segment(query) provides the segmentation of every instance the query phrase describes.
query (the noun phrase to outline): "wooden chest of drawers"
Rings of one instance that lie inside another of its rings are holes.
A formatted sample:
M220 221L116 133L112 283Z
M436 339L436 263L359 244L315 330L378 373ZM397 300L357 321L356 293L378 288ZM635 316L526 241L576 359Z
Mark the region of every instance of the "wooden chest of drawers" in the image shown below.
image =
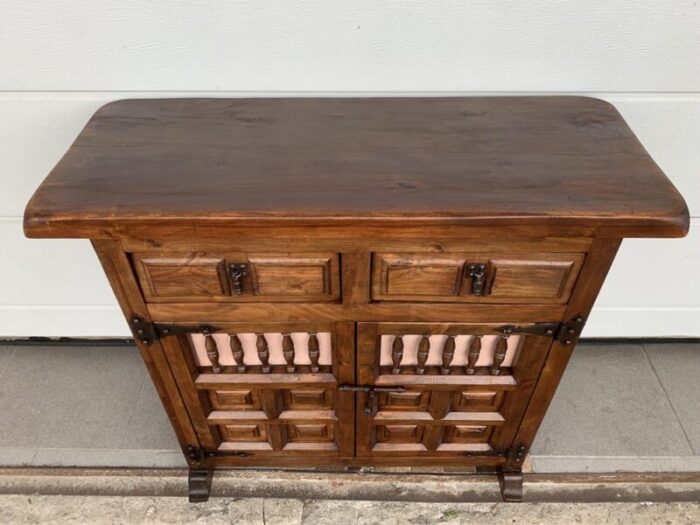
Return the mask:
M599 100L576 97L535 97L531 98L227 99L128 100L109 104L98 111L31 200L25 215L25 233L31 237L74 237L91 239L190 464L190 499L207 499L213 468L251 466L459 466L499 472L504 499L521 498L522 464L623 237L680 237L688 231L688 211L681 196L653 162L613 107Z

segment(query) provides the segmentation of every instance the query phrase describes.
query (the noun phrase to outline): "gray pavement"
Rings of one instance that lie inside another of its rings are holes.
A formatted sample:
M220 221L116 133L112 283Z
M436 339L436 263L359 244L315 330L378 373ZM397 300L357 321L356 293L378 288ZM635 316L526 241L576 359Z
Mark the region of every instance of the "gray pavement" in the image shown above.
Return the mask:
M513 504L491 503L423 503L253 498L249 499L213 498L206 504L192 505L183 498L145 497L129 497L23 496L17 495L0 498L0 524L64 523L88 523L95 524L122 523L191 523L253 525L286 525L305 524L322 525L351 524L362 525L379 524L383 525L447 523L452 524L510 524L516 523L587 524L605 523L630 525L658 523L669 525L700 523L700 503L605 503L577 504L563 503Z

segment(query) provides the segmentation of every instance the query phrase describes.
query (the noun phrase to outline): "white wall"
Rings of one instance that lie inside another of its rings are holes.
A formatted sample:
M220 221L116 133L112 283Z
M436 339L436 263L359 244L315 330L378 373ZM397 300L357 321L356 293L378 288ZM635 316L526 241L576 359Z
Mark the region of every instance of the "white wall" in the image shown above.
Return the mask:
M112 336L129 334L87 240L25 240L21 232L21 215L28 197L72 141L92 112L104 102L125 97L314 95L319 94L587 94L607 99L617 106L650 152L685 195L693 217L690 237L682 240L626 240L584 335L591 336L700 335L700 111L700 6L694 1L659 2L655 0L496 1L274 0L202 1L184 0L81 0L61 1L1 0L0 11L0 336Z

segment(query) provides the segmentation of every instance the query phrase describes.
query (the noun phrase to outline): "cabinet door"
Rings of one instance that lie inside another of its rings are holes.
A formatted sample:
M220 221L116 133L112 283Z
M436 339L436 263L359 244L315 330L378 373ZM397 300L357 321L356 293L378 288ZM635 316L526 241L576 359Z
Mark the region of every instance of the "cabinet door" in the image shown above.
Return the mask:
M269 457L292 464L296 458L303 465L305 458L330 457L352 457L354 450L354 401L351 392L338 391L339 383L352 383L354 379L354 325L350 323L229 323L212 328L177 325L167 327L174 335L163 337L162 343L204 450L219 456L232 456L250 460L253 465L256 458Z
M421 458L446 463L484 464L479 458L497 462L503 460L495 453L510 447L552 340L548 337L513 333L509 335L499 332L496 325L470 324L387 323L360 323L358 331L358 383L375 387L375 393L359 392L357 402L357 456L376 458L403 458L408 463L420 463Z

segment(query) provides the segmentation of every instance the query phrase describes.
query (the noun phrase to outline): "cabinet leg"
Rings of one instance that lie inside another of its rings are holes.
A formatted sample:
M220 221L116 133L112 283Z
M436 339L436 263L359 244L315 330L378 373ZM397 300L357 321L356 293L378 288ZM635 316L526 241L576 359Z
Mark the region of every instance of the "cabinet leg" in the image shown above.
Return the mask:
M193 503L206 502L209 498L213 475L213 470L204 468L191 468L189 469L188 480L188 485L189 501Z
M521 502L523 498L523 475L521 470L502 470L498 472L500 488L503 500L506 502Z

